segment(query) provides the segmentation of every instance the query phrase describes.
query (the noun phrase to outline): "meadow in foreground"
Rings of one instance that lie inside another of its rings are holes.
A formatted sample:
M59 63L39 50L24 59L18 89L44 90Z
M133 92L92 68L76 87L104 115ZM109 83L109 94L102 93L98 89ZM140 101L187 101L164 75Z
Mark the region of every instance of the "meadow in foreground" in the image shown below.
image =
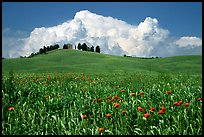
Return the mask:
M85 135L95 135L99 134L106 135L183 135L191 134L192 135L202 135L202 75L170 74L152 74L152 75L141 73L113 73L93 74L71 73L45 73L33 74L35 73L20 74L10 73L9 75L3 74L2 77L2 134L10 135L14 134L39 135L72 135L76 134Z

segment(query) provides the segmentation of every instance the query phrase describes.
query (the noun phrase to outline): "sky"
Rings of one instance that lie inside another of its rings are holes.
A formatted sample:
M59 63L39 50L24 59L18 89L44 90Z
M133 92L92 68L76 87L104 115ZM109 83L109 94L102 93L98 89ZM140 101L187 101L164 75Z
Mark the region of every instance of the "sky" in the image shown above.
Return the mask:
M21 56L29 56L32 52L36 52L45 45L48 46L55 43L59 43L61 47L65 43L70 43L76 46L78 42L84 42L91 46L100 45L102 53L122 56L123 54L146 57L151 56L159 56L163 57L168 56L198 54L202 54L202 2L2 2L2 56L8 58L13 58Z

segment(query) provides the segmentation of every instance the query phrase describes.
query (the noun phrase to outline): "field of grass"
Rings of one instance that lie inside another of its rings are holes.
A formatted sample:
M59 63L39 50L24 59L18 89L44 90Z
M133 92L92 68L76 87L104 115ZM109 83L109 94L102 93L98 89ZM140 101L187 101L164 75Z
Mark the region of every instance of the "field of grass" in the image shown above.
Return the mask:
M151 71L153 73L159 73L163 72L167 73L172 72L179 73L202 74L202 56L199 55L195 56L183 56L163 58L153 59L144 59L124 57L113 56L111 55L88 52L84 52L75 50L65 50L60 49L51 51L46 54L39 55L32 58L26 58L6 59L2 60L2 72L8 72L12 70L16 72L41 72L82 72L86 73L99 72L142 72L146 73Z
M154 59L143 59L119 57L108 55L75 51L61 50L57 50L44 55L40 55L32 58L5 59L2 62L2 135L202 135L202 129L202 60L201 56L192 56L174 57Z

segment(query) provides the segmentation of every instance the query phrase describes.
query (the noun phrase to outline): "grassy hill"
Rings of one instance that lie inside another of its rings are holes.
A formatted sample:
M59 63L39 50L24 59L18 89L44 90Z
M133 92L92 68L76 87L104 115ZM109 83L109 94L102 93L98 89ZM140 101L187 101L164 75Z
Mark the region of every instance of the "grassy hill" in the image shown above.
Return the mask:
M161 72L170 73L174 72L178 73L201 74L202 72L202 55L188 56L178 56L165 58L149 59L145 59L126 57L121 57L104 54L95 53L91 52L86 52L74 50L70 50L56 49L58 50L51 51L46 54L38 55L31 58L26 58L4 59L2 61L2 72L8 72L12 70L15 72L74 72L85 72L83 73L90 72L141 72L154 73Z

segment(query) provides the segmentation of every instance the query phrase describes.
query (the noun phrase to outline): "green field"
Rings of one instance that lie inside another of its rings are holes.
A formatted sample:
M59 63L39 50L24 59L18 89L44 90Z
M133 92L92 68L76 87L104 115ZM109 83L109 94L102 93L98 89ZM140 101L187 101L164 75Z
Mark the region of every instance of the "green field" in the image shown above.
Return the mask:
M88 135L183 135L202 135L202 56L181 56L164 58L146 59L114 56L103 54L70 50L64 50L61 49L48 52L48 54L38 55L32 58L2 59L2 135Z
M12 70L16 72L57 72L77 72L82 73L80 72L86 73L86 72L90 73L97 72L150 72L162 73L161 72L170 73L174 72L179 73L202 74L202 55L192 56L181 56L164 58L152 59L145 59L125 57L111 56L113 55L94 53L90 52L86 52L74 50L65 50L59 49L57 50L51 51L46 54L39 55L32 58L26 58L6 59L2 60L2 71L5 72Z

